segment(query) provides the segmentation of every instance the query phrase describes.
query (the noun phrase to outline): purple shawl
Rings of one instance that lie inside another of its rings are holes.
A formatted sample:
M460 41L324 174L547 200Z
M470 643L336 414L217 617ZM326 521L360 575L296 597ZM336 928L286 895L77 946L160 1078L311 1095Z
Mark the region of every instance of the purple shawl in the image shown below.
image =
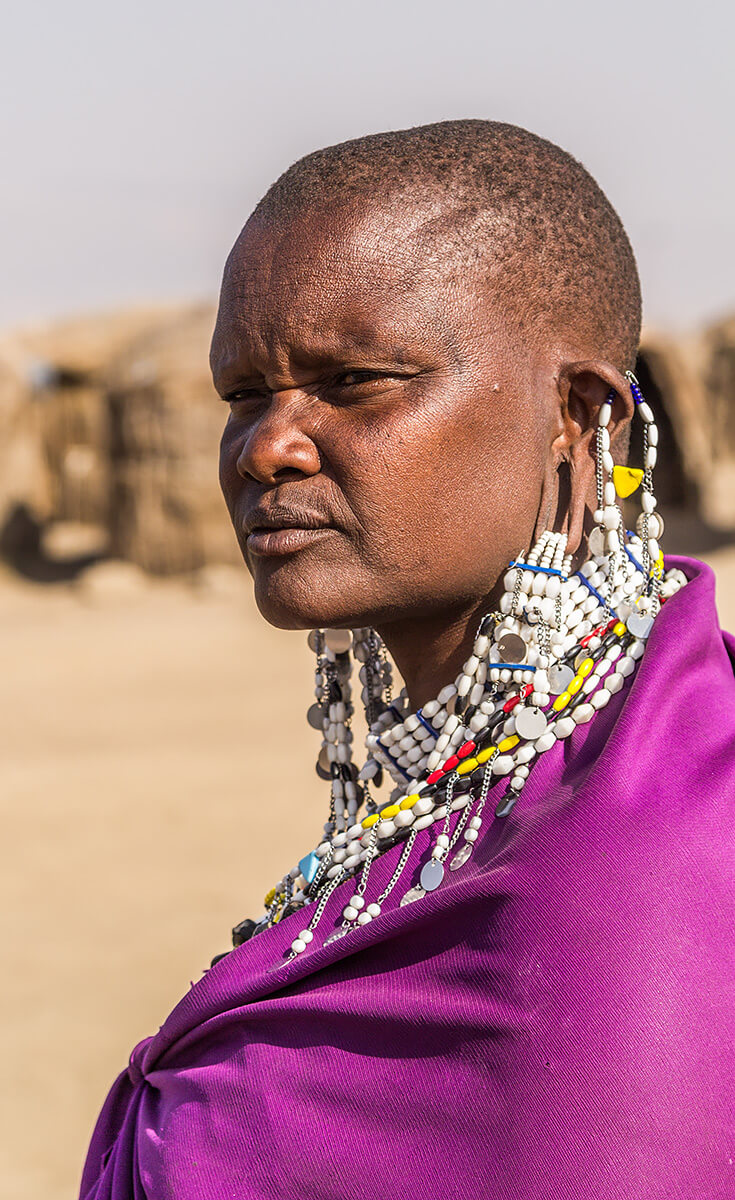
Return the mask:
M724 1200L735 1196L735 990L733 910L735 763L735 642L718 629L711 569L693 561L671 559L692 581L664 606L633 684L539 760L511 817L488 822L469 862L423 899L400 909L398 900L416 879L410 867L379 918L324 948L354 885L348 881L335 890L310 949L284 967L283 952L304 922L298 914L235 950L195 983L155 1036L140 1043L109 1094L92 1139L80 1190L84 1200L441 1200ZM396 865L398 846L374 864L369 893L379 893ZM425 862L434 834L421 832L410 862Z

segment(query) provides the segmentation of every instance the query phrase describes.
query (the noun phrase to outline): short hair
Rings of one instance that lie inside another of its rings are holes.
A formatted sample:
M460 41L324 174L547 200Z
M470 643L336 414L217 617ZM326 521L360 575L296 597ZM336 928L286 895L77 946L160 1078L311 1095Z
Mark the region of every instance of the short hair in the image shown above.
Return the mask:
M499 283L503 301L514 307L523 328L531 334L540 325L568 332L622 370L633 368L640 336L641 314L640 284L632 248L617 213L590 174L577 160L554 144L515 125L469 118L365 136L319 150L296 161L270 188L251 217L284 222L302 210L320 211L325 205L364 202L369 206L410 194L446 204L449 220L437 223L434 235L440 253L458 256L461 267L484 270Z

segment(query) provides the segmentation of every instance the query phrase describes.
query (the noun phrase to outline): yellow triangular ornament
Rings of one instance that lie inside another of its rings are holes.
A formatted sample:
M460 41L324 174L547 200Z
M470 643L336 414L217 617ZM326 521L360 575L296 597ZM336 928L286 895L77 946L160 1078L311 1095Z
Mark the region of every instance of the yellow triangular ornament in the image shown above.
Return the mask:
M644 470L620 465L614 465L612 472L612 479L618 496L622 498L626 498L633 494L640 485L644 475Z

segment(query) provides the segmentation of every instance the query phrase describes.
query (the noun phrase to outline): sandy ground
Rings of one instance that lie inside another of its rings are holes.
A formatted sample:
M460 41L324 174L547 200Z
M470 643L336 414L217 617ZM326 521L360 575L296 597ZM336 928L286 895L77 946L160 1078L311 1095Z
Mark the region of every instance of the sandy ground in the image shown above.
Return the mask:
M325 790L311 769L319 739L303 718L313 687L311 658L303 635L273 631L254 610L245 572L213 571L207 588L145 583L117 564L103 564L79 584L41 587L0 579L0 634L3 702L0 769L3 869L2 1074L0 1197L9 1200L73 1200L91 1128L108 1087L137 1041L155 1029L216 952L228 947L230 927L243 916L260 912L263 892L314 842L325 816ZM735 627L735 548L714 553L722 624Z

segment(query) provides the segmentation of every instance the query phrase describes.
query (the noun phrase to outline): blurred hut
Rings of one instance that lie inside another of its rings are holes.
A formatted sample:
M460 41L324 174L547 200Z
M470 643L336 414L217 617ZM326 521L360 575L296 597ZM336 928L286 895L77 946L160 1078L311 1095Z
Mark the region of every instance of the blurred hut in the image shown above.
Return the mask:
M110 544L113 555L133 561L151 574L168 575L195 571L208 563L239 562L239 553L218 485L218 445L225 419L224 409L214 390L208 368L208 351L215 317L211 305L184 309L129 344L108 372L107 402L110 468Z

